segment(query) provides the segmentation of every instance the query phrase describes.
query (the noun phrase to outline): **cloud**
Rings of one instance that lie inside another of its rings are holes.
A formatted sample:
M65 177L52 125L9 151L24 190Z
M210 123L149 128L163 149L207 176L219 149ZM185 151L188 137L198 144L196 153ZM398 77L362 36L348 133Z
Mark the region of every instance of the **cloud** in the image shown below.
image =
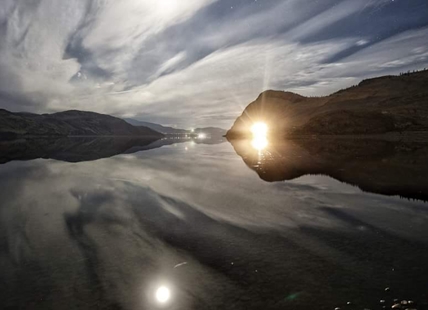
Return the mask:
M356 43L357 46L361 46L365 45L369 43L369 41L364 39L360 39L362 40L358 40Z
M416 69L411 66L418 68L422 68L428 63L428 49L425 42L428 40L428 28L408 31L397 35L362 50L349 57L342 60L340 64L342 69L336 73L342 75L346 72L352 73L355 77L371 76L381 74L389 74L403 71L407 68Z
M78 69L79 65L74 59L62 60L63 52L67 42L67 38L78 22L79 11L83 8L75 4L71 5L69 2L53 3L55 1L15 1L13 9L9 9L7 18L3 24L6 29L1 39L4 43L1 48L1 67L13 78L7 88L13 91L19 91L30 96L35 93L40 92L45 93L47 98L55 97L72 89L68 82Z
M407 66L414 64L421 65L427 62L427 51L425 45L427 38L427 28L404 33L374 45L336 63L325 63L324 60L333 55L354 45L355 39L344 39L319 43L303 44L286 42L258 41L249 42L213 53L185 69L159 78L150 84L135 89L130 93L123 94L131 101L151 103L145 105L144 114L135 115L149 118L153 116L161 117L168 122L175 123L179 119L190 118L198 124L212 121L218 115L228 115L220 123L225 125L231 122L240 114L247 104L256 98L261 91L270 88L297 92L306 95L325 95L357 83L364 77L402 71ZM194 112L195 106L199 109L198 114ZM174 110L174 118L169 117Z
M269 41L253 41L215 52L185 69L175 73L161 77L148 85L134 90L134 100L152 103L145 106L145 112L150 114L167 117L174 109L176 115L185 118L190 115L198 123L204 123L217 114L240 113L247 103L251 102L262 90L270 88L279 88L286 89L311 79L311 70L327 56L342 49L353 42L332 42L304 46L294 43L277 43ZM195 106L202 110L198 115L192 115ZM175 109L175 105L180 105L180 109Z
M124 1L109 1L93 10L87 30L83 33L82 46L90 51L95 59L97 59L99 66L105 70L114 74L116 80L126 81L128 73L135 58L144 46L146 42L166 29L186 20L203 7L213 2L215 0L192 0L183 2L178 0L149 0L141 1L128 0Z
M8 109L47 112L74 108L128 116L179 126L219 125L228 127L247 104L265 89L272 88L300 92L307 95L322 95L356 83L362 78L376 74L392 73L427 66L425 46L428 22L423 17L428 5L421 0L417 0L403 11L402 4L383 0L329 0L321 2L289 0L285 1L275 0L250 2L218 0L144 0L59 2L51 0L14 1L4 0L0 5L0 106ZM391 20L397 20L393 27L387 27ZM403 14L412 14L410 20Z
M6 30L1 40L6 43L1 48L3 66L7 64L9 72L20 77L21 90L29 93L42 90L54 98L66 94L73 94L74 86L68 82L74 77L82 78L81 66L96 68L107 76L115 74L115 80L126 81L125 73L128 64L144 41L168 27L184 20L203 6L209 4L213 0L193 0L179 5L178 0L146 1L105 1L96 5L91 2L82 1L76 2L60 2L47 0L43 1L18 1L14 3L7 1L1 5L1 16Z

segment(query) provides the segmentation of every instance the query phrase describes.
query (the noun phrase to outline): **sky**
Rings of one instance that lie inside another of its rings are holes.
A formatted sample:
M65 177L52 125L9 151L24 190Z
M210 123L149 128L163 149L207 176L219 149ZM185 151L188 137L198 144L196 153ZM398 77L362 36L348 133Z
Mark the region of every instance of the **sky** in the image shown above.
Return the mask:
M354 85L366 78L428 67L428 2L424 0L120 0L80 0L68 1L46 0L0 0L0 108L16 111L48 113L72 109L92 111L183 128L214 126L229 128L245 107L263 91L269 89L291 91L308 96L326 95L343 88Z

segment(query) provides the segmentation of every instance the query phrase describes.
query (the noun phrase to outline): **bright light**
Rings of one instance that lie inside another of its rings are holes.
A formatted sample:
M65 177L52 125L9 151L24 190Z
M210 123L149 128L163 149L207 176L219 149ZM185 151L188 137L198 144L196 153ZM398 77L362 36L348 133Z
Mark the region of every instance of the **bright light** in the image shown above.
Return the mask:
M251 144L253 148L259 151L261 151L267 147L268 145L268 141L266 137L256 137L252 140Z
M198 134L198 139L205 139L206 137L207 136L203 133L199 133L201 134Z
M251 130L253 137L251 144L253 148L259 151L261 151L267 147L268 143L267 137L268 127L265 123L261 122L257 122L252 125Z
M160 16L169 17L175 13L177 12L179 0L156 0L156 6L157 12Z
M155 293L156 298L159 303L166 303L170 298L170 289L165 286L160 286L156 291L156 295Z
M251 128L251 132L253 133L253 137L255 138L266 137L268 130L268 128L266 124L262 122L258 122L254 124L253 124Z

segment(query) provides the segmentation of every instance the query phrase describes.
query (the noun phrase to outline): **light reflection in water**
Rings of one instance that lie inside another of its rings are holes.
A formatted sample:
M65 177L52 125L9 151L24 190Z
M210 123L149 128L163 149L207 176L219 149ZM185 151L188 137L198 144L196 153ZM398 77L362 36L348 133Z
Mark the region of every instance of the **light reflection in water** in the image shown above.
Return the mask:
M254 137L251 143L252 147L257 150L260 151L264 150L268 145L268 141L266 137Z
M164 286L160 286L156 291L155 295L156 299L159 303L163 304L169 301L171 295L170 290L168 287Z

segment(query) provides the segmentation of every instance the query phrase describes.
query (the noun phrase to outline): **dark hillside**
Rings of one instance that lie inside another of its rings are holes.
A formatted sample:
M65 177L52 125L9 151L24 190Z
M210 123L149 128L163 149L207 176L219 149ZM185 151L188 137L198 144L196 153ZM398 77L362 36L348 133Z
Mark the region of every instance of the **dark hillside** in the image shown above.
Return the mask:
M14 113L0 109L0 137L33 136L137 136L160 137L163 135L144 126L133 126L121 119L111 116L92 112L78 111L74 110L50 114L42 114L42 115L26 113Z
M381 134L390 132L419 131L428 131L428 70L397 76L386 76L362 81L359 85L342 90L325 97L311 98L288 92L270 90L262 93L254 102L250 103L227 134L229 138L248 135L251 124L257 121L263 121L268 124L271 134L279 136L287 135L326 134L331 135L354 134Z

